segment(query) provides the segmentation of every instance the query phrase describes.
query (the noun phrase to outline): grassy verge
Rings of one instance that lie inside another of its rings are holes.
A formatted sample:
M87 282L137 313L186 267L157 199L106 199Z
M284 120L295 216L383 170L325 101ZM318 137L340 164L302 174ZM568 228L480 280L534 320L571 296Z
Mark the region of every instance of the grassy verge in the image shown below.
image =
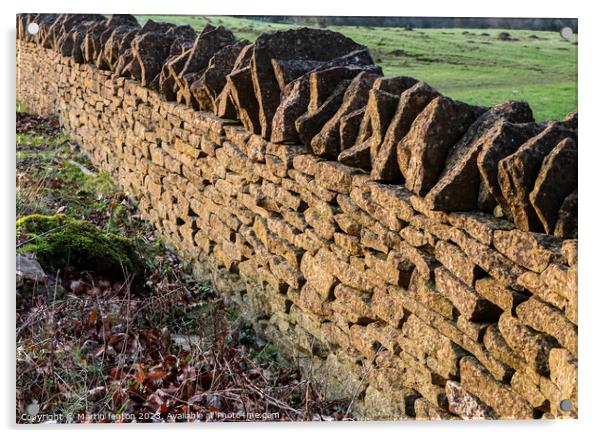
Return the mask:
M537 120L560 119L577 107L577 42L565 41L557 32L493 29L416 29L408 32L402 28L346 26L328 26L330 30L338 31L369 47L386 75L403 75L412 76L429 83L446 95L475 104L490 105L510 99L528 100L531 105ZM218 16L142 16L138 19L143 22L149 19L190 25L199 31L208 23L229 27L238 37L254 40L260 33L294 28L294 25L267 22L236 17ZM510 40L503 40L498 37L501 32L509 32Z
M188 266L166 247L150 226L139 218L135 207L107 174L96 171L83 152L61 130L57 120L17 113L17 219L33 214L62 214L94 224L99 230L130 238L144 264L143 289L134 291L129 280L98 276L84 270L75 271L67 266L56 272L46 272L57 281L47 291L31 294L17 309L16 381L17 423L55 422L147 422L341 419L347 407L324 401L298 367L282 359L271 344L264 341L210 287L195 280ZM19 245L25 237L17 236Z

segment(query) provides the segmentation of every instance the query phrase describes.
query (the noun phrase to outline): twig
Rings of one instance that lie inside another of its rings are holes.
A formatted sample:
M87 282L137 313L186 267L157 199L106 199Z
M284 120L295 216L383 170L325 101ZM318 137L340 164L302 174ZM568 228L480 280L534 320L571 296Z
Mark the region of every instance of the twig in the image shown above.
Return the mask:
M27 240L18 244L15 249L17 249L27 244L28 243L32 242L41 237L43 237L61 229L65 227L67 225L66 223L59 226L46 231Z
M361 379L358 385L355 390L350 402L345 413L344 418L348 417L354 404L357 399L359 392L365 381L368 375L371 371L378 357L384 350L384 345L381 344L374 357L370 363L368 367L364 368ZM393 333L394 332L390 332L387 338L385 343L389 343L392 337Z

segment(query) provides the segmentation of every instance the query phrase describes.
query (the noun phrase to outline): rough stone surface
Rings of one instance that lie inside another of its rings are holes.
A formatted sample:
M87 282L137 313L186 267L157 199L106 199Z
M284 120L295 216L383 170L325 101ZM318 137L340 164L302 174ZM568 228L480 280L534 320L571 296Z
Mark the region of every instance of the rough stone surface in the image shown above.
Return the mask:
M572 139L568 138L561 141L544 160L533 189L529 196L531 203L547 234L552 234L555 228L558 213L566 196L570 195L577 188L577 145Z
M232 32L222 26L216 27L208 24L198 35L195 40L188 58L182 69L175 79L180 89L190 88L192 84L188 78L200 76L207 67L212 57L222 49L237 42Z
M558 213L558 216L554 231L554 235L558 237L575 239L578 235L578 198L577 189L574 192L567 196L564 200Z
M464 389L459 383L450 380L446 382L446 393L449 403L449 411L467 420L476 420L493 419L497 418L490 407L486 405L477 398Z
M448 271L443 268L435 268L435 280L437 289L450 300L465 318L472 321L494 321L502 312L499 308L478 294L470 287L465 285Z
M397 108L384 136L383 140L377 152L373 158L372 169L371 175L374 179L389 182L401 182L402 176L400 169L401 163L407 164L409 158L407 145L398 145L408 132L414 120L432 99L440 95L438 92L423 82L418 82L401 94Z
M543 227L529 199L529 194L533 189L540 169L545 158L559 142L567 138L575 138L575 133L558 123L552 122L540 133L523 144L516 152L500 161L498 167L498 179L504 200L517 227L522 230L539 232L543 231Z
M454 101L444 97L437 97L428 104L422 112L414 121L410 130L403 140L401 148L410 151L410 155L406 169L400 164L401 171L405 178L405 184L408 189L421 196L426 195L436 182L444 166L446 157L450 148L454 145L476 119L485 109Z
M324 126L338 111L343 101L347 89L352 80L342 80L335 88L329 97L316 109L305 113L294 122L301 142L306 145L311 145L315 136L322 130Z
M259 105L259 118L261 125L261 133L264 138L270 138L273 116L280 102L280 87L274 73L272 62L273 58L281 63L287 60L316 61L326 62L362 48L363 47L341 34L331 31L303 28L264 34L257 38L253 52L252 63L252 76L257 98ZM288 76L289 80L295 78L295 73Z
M370 170L370 159L371 145L369 142L365 142L354 146L348 149L343 150L338 156L337 160L343 164L353 167L356 167L368 171Z
M200 79L191 85L191 91L195 98L199 103L200 109L217 113L217 107L216 100L224 88L227 82L226 77L232 70L236 61L242 50L250 44L247 40L243 40L222 48L210 59L207 67L201 76Z
M470 393L473 394L492 408L496 415L503 418L512 419L534 418L534 411L532 406L522 397L514 392L507 386L499 382L492 377L483 366L478 363L474 358L466 357L460 360L461 385Z
M340 152L340 144L339 127L341 118L346 115L366 105L368 98L369 92L374 82L379 76L365 72L362 72L351 81L345 92L340 106L333 116L325 123L319 133L314 136L311 141L311 147L316 155L326 158L336 158Z
M140 81L143 86L150 84L160 72L163 64L169 55L170 47L173 42L173 37L165 34L151 32L139 34L132 42L132 61L138 65L138 69L134 70L133 76Z
M533 233L529 233L519 230L514 230L508 231L498 230L494 232L493 243L496 249L513 261L526 268L536 272L543 272L550 263L556 260L562 259L561 247L561 243L559 239L541 234Z
M480 186L480 176L477 164L477 159L485 143L491 141L491 135L487 132L501 119L514 123L525 123L533 121L531 109L526 102L509 101L491 108L480 116L472 125L456 145L452 147L448 154L444 169L439 180L426 197L428 204L432 209L454 211L473 210L478 208L478 197Z

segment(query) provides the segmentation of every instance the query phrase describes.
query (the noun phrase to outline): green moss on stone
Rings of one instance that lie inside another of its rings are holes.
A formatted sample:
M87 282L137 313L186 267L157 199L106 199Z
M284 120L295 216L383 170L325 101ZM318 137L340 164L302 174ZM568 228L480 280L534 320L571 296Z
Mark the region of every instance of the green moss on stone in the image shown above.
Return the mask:
M141 280L143 271L142 263L132 243L129 239L101 230L87 221L77 220L61 215L48 216L38 215L33 215L21 219L17 223L17 229L34 240L18 250L24 253L33 253L45 271L53 273L70 266L80 272L89 272L114 278L129 278L133 275L134 281Z
M24 234L29 237L34 237L59 227L74 220L71 218L63 214L47 215L37 214L33 214L24 217L16 221L16 229L17 235Z

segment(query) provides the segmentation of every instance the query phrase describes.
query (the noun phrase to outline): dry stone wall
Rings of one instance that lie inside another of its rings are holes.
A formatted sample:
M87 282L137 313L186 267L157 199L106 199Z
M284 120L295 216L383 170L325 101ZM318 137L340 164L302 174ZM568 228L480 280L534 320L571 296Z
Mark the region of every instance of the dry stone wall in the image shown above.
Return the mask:
M236 41L226 29L207 29L197 37L189 28L148 22L153 31L145 32L129 16L23 16L18 17L17 64L17 97L35 113L58 113L67 129L98 166L109 171L138 203L140 211L183 256L194 262L198 277L211 280L215 287L286 354L303 365L330 399L351 399L356 416L370 419L534 418L576 417L577 413L577 239L575 215L562 209L570 196L576 212L576 183L555 184L576 162L576 114L561 122L534 124L527 104L513 101L488 109L449 100L427 85L410 78L384 78L365 48L336 33L290 33L280 38L261 36L255 45ZM505 219L477 209L481 201L508 213ZM313 54L301 37L308 36L314 50L325 35L333 44ZM40 34L34 39L23 30L30 19L42 24ZM535 222L543 233L528 231Z

